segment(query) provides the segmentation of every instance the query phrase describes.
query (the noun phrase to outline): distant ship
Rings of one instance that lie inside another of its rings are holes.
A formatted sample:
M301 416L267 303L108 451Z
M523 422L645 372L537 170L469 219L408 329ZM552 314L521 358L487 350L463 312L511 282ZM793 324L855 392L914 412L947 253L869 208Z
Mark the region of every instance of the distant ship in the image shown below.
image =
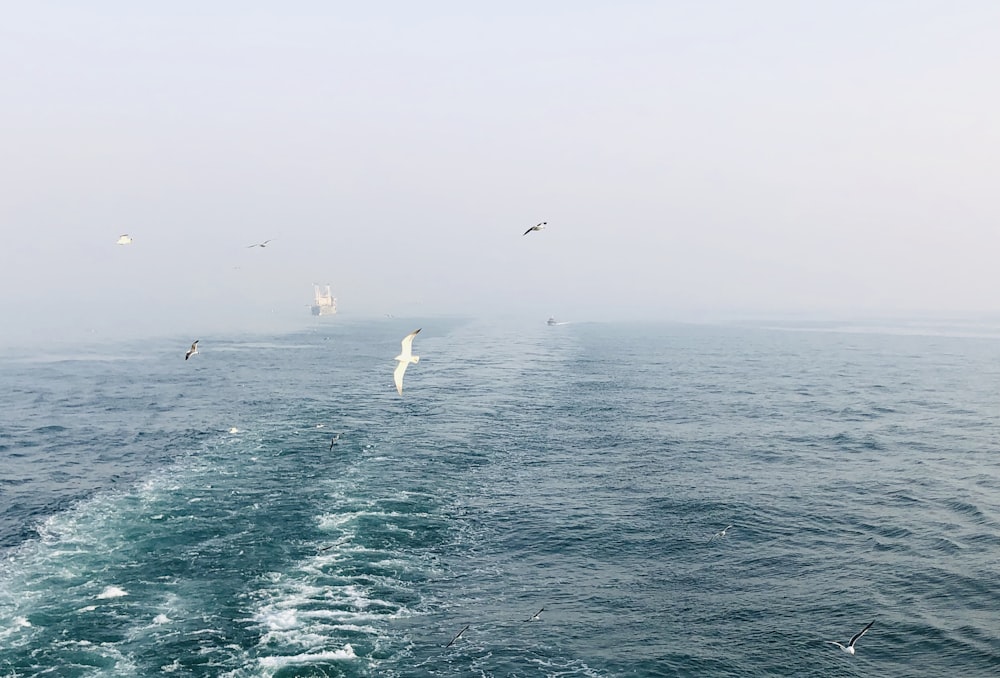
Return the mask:
M332 295L330 285L325 286L325 295L318 284L314 284L314 303L311 307L311 311L312 315L317 316L334 315L337 311L337 300Z
M551 326L555 325L559 324L558 323L554 317L550 317L547 321L547 325Z

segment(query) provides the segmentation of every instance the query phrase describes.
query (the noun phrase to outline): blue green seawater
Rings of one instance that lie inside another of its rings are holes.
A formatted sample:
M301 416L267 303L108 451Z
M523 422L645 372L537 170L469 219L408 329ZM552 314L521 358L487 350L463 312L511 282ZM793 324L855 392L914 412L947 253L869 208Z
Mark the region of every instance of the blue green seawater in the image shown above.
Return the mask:
M289 335L181 337L65 350L8 352L0 366L0 676L448 677L453 676L992 676L1000 667L1000 339L885 332L802 331L670 324L517 324L458 319L361 321L333 318ZM401 337L421 325L401 398L391 382ZM845 641L873 619L853 658L825 641ZM202 351L185 363L182 355L195 337Z

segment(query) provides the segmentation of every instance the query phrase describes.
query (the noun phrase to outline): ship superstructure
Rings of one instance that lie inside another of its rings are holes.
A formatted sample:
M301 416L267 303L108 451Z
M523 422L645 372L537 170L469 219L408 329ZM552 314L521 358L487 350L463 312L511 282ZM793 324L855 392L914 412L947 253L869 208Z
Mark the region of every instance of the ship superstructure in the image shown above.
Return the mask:
M332 295L330 286L326 285L324 293L318 284L314 284L314 303L311 307L311 311L312 315L317 316L334 315L337 311L337 300Z

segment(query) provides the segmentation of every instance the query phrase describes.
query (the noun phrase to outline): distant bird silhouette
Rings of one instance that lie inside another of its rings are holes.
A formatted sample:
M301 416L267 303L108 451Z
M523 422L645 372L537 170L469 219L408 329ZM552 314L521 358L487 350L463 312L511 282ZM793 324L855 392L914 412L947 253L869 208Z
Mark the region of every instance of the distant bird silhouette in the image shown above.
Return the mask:
M837 641L825 641L828 643L836 645L842 649L845 652L853 656L855 653L855 644L871 627L875 623L875 619L863 629L852 637L846 647Z
M116 242L116 244L121 245L129 245L133 243L133 238L127 234L122 234Z
M247 248L251 248L256 247L266 248L267 244L271 242L273 240L269 239L262 242L263 243L258 243L247 246Z
M544 611L544 607L543 607L539 610L533 615L527 619L524 620L524 622L530 622L538 618L540 614Z
M539 231L543 230L546 226L548 222L541 222L526 230L523 235L527 235L529 233L533 231Z
M337 433L333 438L330 443L329 450L332 451L333 446L337 443L339 439L341 434Z
M192 344L190 348L185 355L185 360L187 360L193 355L197 354L198 352L197 344L199 343L199 340L195 340Z
M394 371L394 380L398 393L402 396L403 386L403 377L407 367L411 363L415 364L419 362L419 356L412 355L412 344L415 336L422 330L418 328L403 339L401 343L401 353L394 359L399 362Z
M472 624L469 624L464 627L445 647L450 647Z

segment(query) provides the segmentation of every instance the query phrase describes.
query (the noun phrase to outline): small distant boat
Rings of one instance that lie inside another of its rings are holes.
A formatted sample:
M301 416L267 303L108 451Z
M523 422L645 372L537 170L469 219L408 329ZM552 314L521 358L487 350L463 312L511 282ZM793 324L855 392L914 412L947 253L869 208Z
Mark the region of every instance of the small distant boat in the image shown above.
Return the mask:
M552 326L557 325L558 323L554 317L550 317L547 321L547 325Z

